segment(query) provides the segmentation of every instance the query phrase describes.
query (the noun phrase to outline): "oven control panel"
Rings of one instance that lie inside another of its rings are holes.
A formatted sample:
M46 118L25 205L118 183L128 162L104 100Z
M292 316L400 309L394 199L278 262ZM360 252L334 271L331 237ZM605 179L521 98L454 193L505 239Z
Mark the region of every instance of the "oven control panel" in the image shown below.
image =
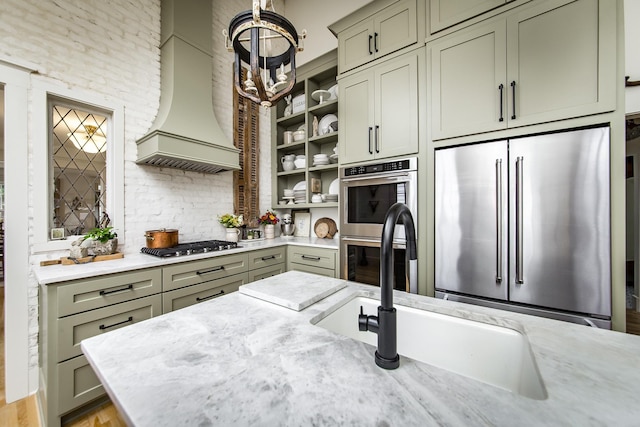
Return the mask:
M388 162L364 165L348 167L344 168L343 175L345 177L381 173L408 170L415 170L416 168L415 164L417 159L414 158L410 159L397 160Z

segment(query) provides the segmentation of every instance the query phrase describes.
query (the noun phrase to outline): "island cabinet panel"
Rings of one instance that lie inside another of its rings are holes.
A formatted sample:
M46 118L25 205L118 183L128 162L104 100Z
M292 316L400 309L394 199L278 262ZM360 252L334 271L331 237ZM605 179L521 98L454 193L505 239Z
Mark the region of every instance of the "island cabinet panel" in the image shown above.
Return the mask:
M59 316L65 316L150 295L161 292L162 280L162 273L160 269L152 269L123 273L113 274L90 280L77 280L60 287L57 293L57 311Z
M159 294L133 300L57 319L58 331L57 360L60 362L82 354L80 342L84 339L120 328L162 314L161 298Z
M487 21L474 25L428 44L431 69L431 97L432 136L436 140L524 126L612 111L616 101L616 67L615 62L616 42L616 3L604 0L549 0L540 2L530 2Z
M419 124L420 120L419 97L419 70L424 67L424 50L420 48L348 76L339 80L340 93L339 124L340 141L349 141L339 146L341 163L345 164L417 153L419 145Z
M250 252L248 256L249 256L249 269L252 270L284 263L286 258L286 248L283 246L269 249L264 249Z
M218 279L209 281L195 285L189 286L163 293L162 298L163 312L166 313L219 297L237 291L240 286L249 282L247 273L241 273Z
M418 23L416 9L416 0L400 0L338 33L339 72L343 73L362 65L380 58L393 52L416 43L418 39Z
M219 256L205 260L181 263L163 268L163 290L164 292L225 277L235 274L243 273L248 271L248 254L243 254Z
M274 276L278 274L284 273L286 270L286 265L283 261L283 263L277 264L272 266L264 267L249 271L249 282L251 282Z
M58 385L57 394L59 402L59 412L64 413L68 412L104 395L105 391L103 386L90 365L85 356L80 356L59 364L58 374L60 378ZM47 424L48 427L54 424ZM57 425L60 425L59 420Z
M302 246L289 246L287 249L287 271L294 270L319 274L331 277L338 277L337 274L336 264L337 250L331 249L306 247Z

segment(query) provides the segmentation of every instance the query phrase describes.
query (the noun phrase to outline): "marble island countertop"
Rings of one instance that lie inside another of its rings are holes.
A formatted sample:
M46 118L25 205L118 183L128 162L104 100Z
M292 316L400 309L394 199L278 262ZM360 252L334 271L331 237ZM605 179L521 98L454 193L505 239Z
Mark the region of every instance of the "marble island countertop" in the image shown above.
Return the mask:
M536 400L401 356L400 368L390 371L376 367L373 358L374 347L333 333L312 324L354 296L361 295L379 298L379 288L345 281L343 289L328 283L336 292L300 311L237 292L82 341L82 349L125 420L135 426L215 425L322 426L350 425L363 426L426 426L430 425L553 426L628 426L640 423L640 368L640 337L547 319L398 292L394 293L394 303L515 329L526 334L548 395L546 400ZM253 290L264 284L262 293L277 292L277 283L318 284L325 278L293 271L252 283Z
M156 267L161 267L173 264L193 261L215 257L286 245L303 246L322 248L338 249L339 238L328 239L297 237L278 237L273 239L266 239L255 241L243 241L238 243L238 248L231 249L215 252L196 254L186 256L161 258L141 253L126 254L122 259L76 265L64 265L40 266L33 268L36 279L40 285L47 285L72 280L81 279L103 275Z

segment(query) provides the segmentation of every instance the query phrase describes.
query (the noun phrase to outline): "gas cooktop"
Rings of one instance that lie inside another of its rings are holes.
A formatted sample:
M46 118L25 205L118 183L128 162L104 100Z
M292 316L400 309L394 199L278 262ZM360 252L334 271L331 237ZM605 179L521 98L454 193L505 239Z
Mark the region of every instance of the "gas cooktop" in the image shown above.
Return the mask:
M141 252L147 254L159 257L171 257L218 251L236 248L238 246L236 242L223 241L219 240L210 240L206 241L202 241L179 244L175 246L167 248L149 248L145 247L141 249Z

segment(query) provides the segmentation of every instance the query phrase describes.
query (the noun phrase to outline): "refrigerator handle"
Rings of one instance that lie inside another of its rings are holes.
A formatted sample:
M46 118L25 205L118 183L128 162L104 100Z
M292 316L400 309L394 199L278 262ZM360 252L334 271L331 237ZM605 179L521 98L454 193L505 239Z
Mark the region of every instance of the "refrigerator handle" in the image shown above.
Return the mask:
M516 284L524 284L523 275L523 157L517 157L516 162Z
M503 260L503 204L502 193L503 195L502 184L502 159L496 159L495 168L496 166L496 237L497 241L496 248L496 283L500 284L502 282Z

